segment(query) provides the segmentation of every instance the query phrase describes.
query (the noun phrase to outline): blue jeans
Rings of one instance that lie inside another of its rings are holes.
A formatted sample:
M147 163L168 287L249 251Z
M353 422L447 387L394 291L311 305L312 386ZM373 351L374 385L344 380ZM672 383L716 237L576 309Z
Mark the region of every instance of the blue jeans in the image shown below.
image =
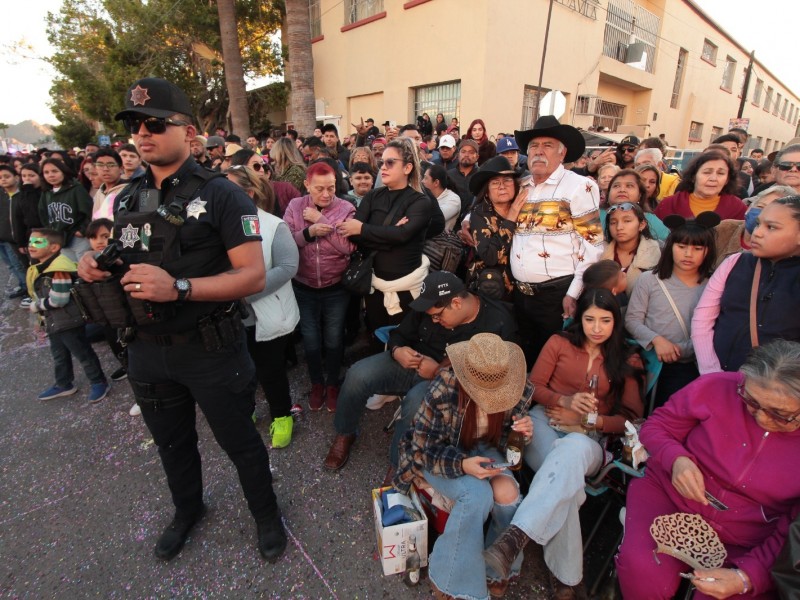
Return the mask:
M583 433L563 433L552 428L542 406L537 404L530 412L534 427L533 441L525 448L525 461L536 473L528 492L514 516L512 524L525 532L528 537L544 547L544 558L548 567L558 580L567 585L576 585L581 581L583 561L581 533L578 510L585 500L585 476L594 473L602 466L603 450L598 442Z
M9 242L0 242L0 257L8 266L17 281L17 285L24 290L27 290L27 286L25 276L25 270L17 254L16 246Z
M424 384L426 390L429 382L423 379L412 369L406 369L393 359L388 351L386 351L363 359L352 365L347 372L339 394L334 421L335 430L339 434L347 435L357 433L358 424L369 397L374 394L390 394L403 395L418 384Z
M423 476L430 485L454 503L443 534L437 539L429 560L429 576L438 589L448 595L475 600L488 598L487 579L495 580L499 577L486 566L482 553L510 524L520 502L520 496L514 503L503 505L495 502L490 481L466 475L453 479L438 477L426 471ZM484 456L499 462L505 460L497 449L479 443L468 455L473 456ZM512 576L518 576L524 555L520 553L512 566ZM492 519L487 533L484 538L484 523L491 514ZM495 476L510 476L510 472L506 470Z
M344 331L347 309L350 299L350 293L338 284L324 288L316 289L307 286L294 284L293 287L300 313L300 325L307 364L312 384L325 384L337 387L344 353ZM323 342L326 350L325 369L323 370L322 350Z
M72 359L73 354L80 363L91 384L106 382L99 359L90 344L85 333L85 328L82 326L55 333L49 333L50 349L54 361L56 385L63 388L71 388L74 378Z
M430 386L431 381L422 378L418 376L410 389L406 392L401 401L401 415L399 419L395 424L393 435L390 447L390 460L392 465L397 467L399 460L399 443L409 428L411 428L412 422L420 407Z

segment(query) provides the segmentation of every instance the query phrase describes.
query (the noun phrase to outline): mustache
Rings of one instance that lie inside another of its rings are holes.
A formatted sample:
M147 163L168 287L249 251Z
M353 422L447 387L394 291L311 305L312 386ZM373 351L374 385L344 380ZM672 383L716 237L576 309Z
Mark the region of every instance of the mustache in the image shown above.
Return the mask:
M544 157L539 156L535 156L530 158L529 159L529 164L533 164L541 162L542 163L546 166L549 164L548 160Z

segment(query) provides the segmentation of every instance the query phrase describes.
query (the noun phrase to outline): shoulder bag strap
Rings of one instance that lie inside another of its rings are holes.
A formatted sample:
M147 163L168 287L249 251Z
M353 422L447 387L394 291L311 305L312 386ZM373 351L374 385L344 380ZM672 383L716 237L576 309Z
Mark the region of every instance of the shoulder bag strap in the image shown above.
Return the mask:
M668 301L676 317L684 335L687 341L690 339L690 336L684 320L681 315L673 299L667 289L663 281L656 274L656 280L660 286Z
M398 213L403 202L398 201L390 210L382 224L382 226L386 226L390 224ZM377 254L377 250L373 250L364 258L371 259Z
M750 336L752 348L757 348L758 344L757 317L756 313L757 309L758 289L760 283L761 267L760 259L757 258L756 266L754 271L752 285L751 285L749 318L750 324Z

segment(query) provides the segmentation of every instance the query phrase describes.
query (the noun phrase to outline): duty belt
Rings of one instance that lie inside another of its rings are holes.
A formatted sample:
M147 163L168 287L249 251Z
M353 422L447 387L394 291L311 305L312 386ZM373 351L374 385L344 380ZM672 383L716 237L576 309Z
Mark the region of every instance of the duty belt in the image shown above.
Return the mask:
M532 296L545 291L564 287L568 287L575 275L568 275L537 283L531 283L516 281L515 284L518 290L525 295Z
M196 329L183 334L149 334L137 330L136 335L136 339L152 343L163 347L188 344L200 344L202 340L200 333Z

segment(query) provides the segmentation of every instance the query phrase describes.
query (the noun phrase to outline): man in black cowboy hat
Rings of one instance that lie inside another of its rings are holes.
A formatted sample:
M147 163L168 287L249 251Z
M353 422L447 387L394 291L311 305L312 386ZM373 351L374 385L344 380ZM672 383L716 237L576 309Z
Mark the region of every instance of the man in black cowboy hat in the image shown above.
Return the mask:
M117 113L149 168L115 198L115 239L119 240L122 279L116 279L87 252L77 268L81 278L93 285L119 286L118 293L125 293L135 324L135 335L127 339L129 380L144 420L158 449L175 509L174 518L159 537L154 550L156 558L169 561L181 551L192 528L205 515L201 463L196 426L196 408L200 407L217 441L235 465L250 510L257 524L258 550L267 561L275 561L286 549L287 539L273 487L267 450L251 418L255 404L256 372L248 352L238 299L264 290L265 278L258 216L251 200L238 186L198 165L190 154L190 144L197 134L188 97L176 85L159 78L138 79L128 90L124 111ZM120 305L112 293L114 309Z
M582 275L587 266L597 261L601 253L603 239L599 218L599 190L594 181L564 168L562 163L576 161L583 153L586 144L579 131L572 126L560 124L553 115L538 118L532 130L514 132L520 149L526 149L531 179L524 183L520 193L527 193L527 200L518 217L511 252L511 270L515 280L514 305L529 369L550 335L562 329L563 319L574 315L577 298L582 289Z

